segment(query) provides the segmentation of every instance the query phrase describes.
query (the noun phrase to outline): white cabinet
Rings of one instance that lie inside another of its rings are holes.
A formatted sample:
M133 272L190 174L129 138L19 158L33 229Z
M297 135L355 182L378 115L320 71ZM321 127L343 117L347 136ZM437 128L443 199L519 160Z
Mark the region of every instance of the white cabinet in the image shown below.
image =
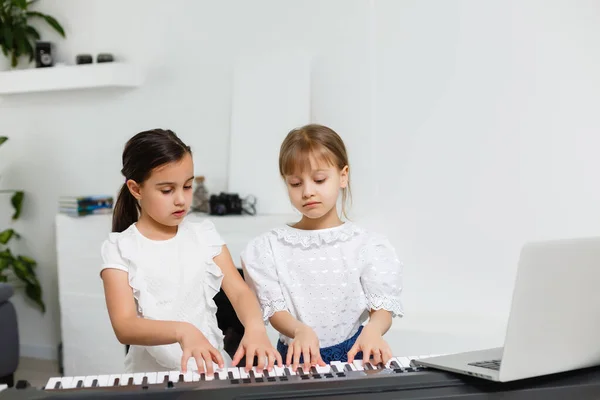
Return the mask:
M99 273L101 263L100 248L102 242L111 230L111 215L98 215L75 218L60 214L56 218L56 245L58 265L58 278L63 354L64 374L70 376L118 373L123 372L125 347L117 341L111 326L106 307L102 283ZM227 244L235 263L239 267L241 250L251 238L274 227L298 219L293 215L229 216L220 217L201 214L190 214L189 219L195 221L210 218ZM270 327L269 335L274 342L276 337L275 333Z

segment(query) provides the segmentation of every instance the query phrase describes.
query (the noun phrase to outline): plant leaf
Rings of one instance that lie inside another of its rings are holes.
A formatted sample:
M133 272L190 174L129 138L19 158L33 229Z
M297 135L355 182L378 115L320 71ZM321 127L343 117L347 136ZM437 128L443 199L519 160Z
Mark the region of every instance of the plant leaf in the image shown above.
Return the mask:
M32 275L35 267L36 267L37 263L36 261L29 257L20 255L19 254L18 258L20 261L27 265L28 269L31 271Z
M8 140L8 137L4 136L0 136L0 145L1 145Z
M14 220L18 219L21 213L24 196L24 192L22 191L17 191L11 198L11 203L15 211L12 217L13 221Z
M10 240L14 235L15 237L15 231L11 228L10 228L0 232L0 243L6 245Z
M63 37L66 37L64 30L60 23L53 17L49 15L44 14L40 12L34 11L29 11L25 14L29 17L40 17L44 19L47 23Z
M28 25L26 28L26 33L30 36L34 38L35 40L39 40L41 37L38 31L32 26Z
M40 284L36 282L35 284L28 284L26 287L25 291L27 296L35 302L41 309L43 314L47 310L45 309L45 305L42 299L42 290Z

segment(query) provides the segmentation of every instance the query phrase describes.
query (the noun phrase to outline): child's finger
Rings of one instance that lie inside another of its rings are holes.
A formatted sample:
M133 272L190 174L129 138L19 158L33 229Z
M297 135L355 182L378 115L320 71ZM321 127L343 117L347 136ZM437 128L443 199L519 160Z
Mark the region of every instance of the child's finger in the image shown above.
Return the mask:
M286 366L290 366L292 362L292 358L294 351L294 347L290 345L289 347L288 345L288 349L286 357Z
M266 369L266 360L268 364L268 357L265 350L261 348L257 348L256 351L256 355L258 360L257 365L257 369L261 371L265 369Z
M375 365L377 365L381 363L382 362L381 351L379 348L374 348L372 349L373 359L372 364Z
M282 357L279 351L273 348L275 356L277 361L277 365L280 367L283 367L283 362Z
M220 367L218 368L223 368L224 366L224 361L221 354L216 348L213 347L209 349L209 350L211 354L212 361L213 361Z
M390 346L386 346L386 347L382 352L382 361L384 364L388 362L392 357L392 353L390 348L388 347Z
M232 360L232 366L236 367L239 362L240 362L244 355L245 350L243 346L243 345L240 344Z
M214 370L213 366L212 357L210 351L205 349L202 353L201 353L206 365L206 371L208 376L213 376Z
M310 365L311 359L311 350L312 350L309 346L305 346L302 350L303 359L304 363L304 367L305 373L310 370L311 364Z
M348 353L347 358L348 356L348 363L352 363L354 360L354 358L358 352L360 348L360 346L359 345L355 343L352 347Z
M181 371L184 373L188 372L187 371L187 365L188 361L191 356L191 352L189 350L185 350L184 349L183 354L181 361Z
M198 351L195 355L194 353L194 358L196 362L199 374L200 373L204 373L205 371L205 365L204 361L202 357L202 354Z
M252 369L254 361L255 353L256 352L254 347L253 346L249 346L247 347L246 356L246 363L245 368L246 372L248 372Z

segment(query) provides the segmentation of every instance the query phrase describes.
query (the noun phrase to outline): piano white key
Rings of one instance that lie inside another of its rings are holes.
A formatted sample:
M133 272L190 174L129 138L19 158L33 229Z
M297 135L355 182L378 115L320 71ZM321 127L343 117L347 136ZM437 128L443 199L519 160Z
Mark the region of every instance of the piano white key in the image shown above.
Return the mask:
M62 388L64 389L68 389L72 388L73 377L62 377L61 382Z
M125 386L129 385L129 381L131 377L133 380L134 375L129 373L125 374L122 374L120 378L120 383L119 381L120 386Z
M321 374L330 373L332 372L330 365L322 366L317 365L315 368L317 372L317 373Z
M94 380L97 380L98 377L96 376L86 376L84 381L83 386L86 388L92 388Z
M101 387L105 387L109 386L109 375L99 375L98 378L98 386Z
M257 368L259 367L253 367L252 369L253 373L256 378L260 378L263 377L263 370L259 369Z
M75 376L72 381L71 386L73 388L78 388L76 387L83 388L83 383L85 380L85 376Z
M162 383L165 381L165 377L168 380L170 380L170 372L168 371L161 371L156 373L156 379L157 383Z
M360 370L364 370L363 361L364 360L354 360L353 363L357 370L362 371Z
M274 370L270 373L271 376L275 376L280 377L285 376L285 372L284 367L276 366L274 366Z
M197 371L188 370L187 372L183 374L183 378L184 382L193 382L194 374Z
M214 372L218 372L218 376L219 380L224 380L229 379L228 373L229 369L227 368L219 368L219 370Z
M181 373L180 371L169 371L169 379L170 381L175 383L179 381L179 377Z
M338 361L333 361L329 364L332 366L336 366L334 367L336 368L338 373L344 372L344 370L346 363Z
M233 376L233 379L239 379L241 378L239 370L241 369L237 368L233 367L235 368L227 368L227 376L229 376L230 371Z
M121 374L111 374L112 375L109 375L108 383L107 387L118 386L114 383L116 379L120 379Z
M50 377L45 386L45 390L51 390L55 389L57 383L61 383L61 377Z
M249 376L248 372L246 372L245 368L239 368L239 372L240 376L241 379L245 379L249 378Z
M157 382L157 373L155 372L148 372L150 373L146 373L145 376L147 379L147 383L150 384L156 384Z
M407 357L397 357L398 362L400 363L403 368L409 368L410 366L410 362L411 362L409 358Z
M8 387L8 385L6 384L0 384L0 392L2 392L2 391L7 389Z
M144 376L145 376L145 373L134 373L133 376L133 384L136 385L142 385Z

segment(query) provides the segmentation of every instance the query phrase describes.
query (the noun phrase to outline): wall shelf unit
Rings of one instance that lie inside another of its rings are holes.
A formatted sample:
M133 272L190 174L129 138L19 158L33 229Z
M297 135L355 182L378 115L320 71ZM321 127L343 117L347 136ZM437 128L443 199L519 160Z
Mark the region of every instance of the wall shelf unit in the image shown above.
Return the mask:
M143 82L143 76L139 68L131 64L118 62L67 66L57 66L45 68L35 68L19 70L0 71L0 95L7 95L29 93L99 88L131 88L140 86Z

